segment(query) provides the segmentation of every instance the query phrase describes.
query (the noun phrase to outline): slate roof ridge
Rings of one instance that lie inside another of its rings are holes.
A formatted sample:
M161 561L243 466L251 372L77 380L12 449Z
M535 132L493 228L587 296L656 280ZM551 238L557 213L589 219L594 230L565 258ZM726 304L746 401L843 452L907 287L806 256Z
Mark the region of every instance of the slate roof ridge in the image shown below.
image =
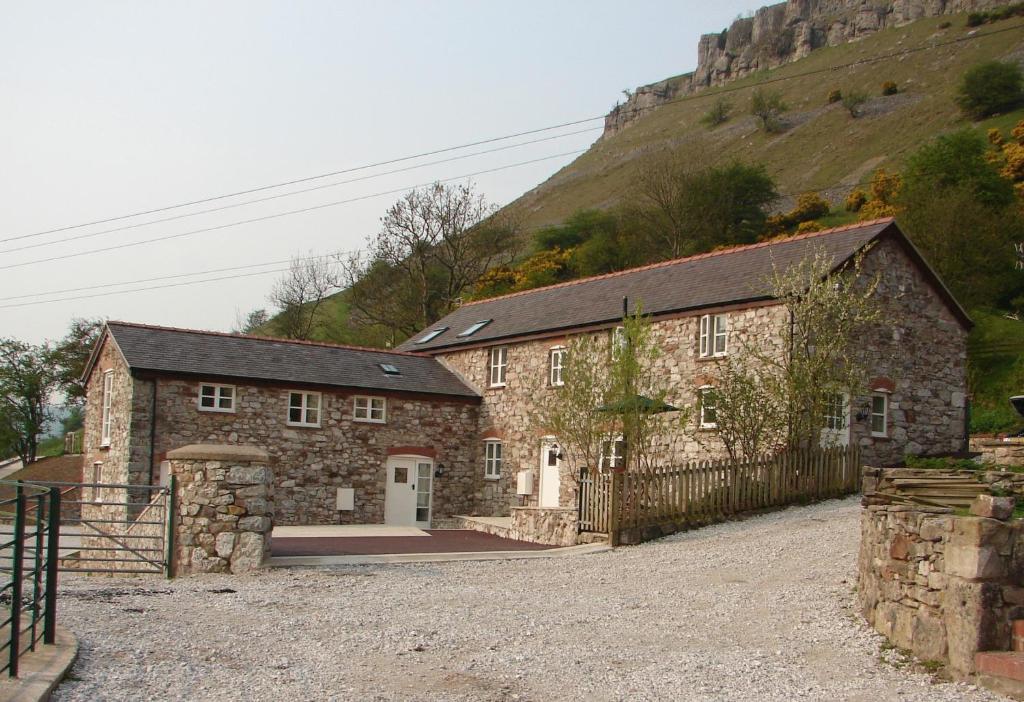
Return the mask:
M340 349L345 350L388 354L405 357L426 358L433 358L426 354L414 352L375 348L308 340L294 340L267 336L195 329L147 324L117 320L107 320L106 325L118 325L133 328L184 333L259 341Z
M882 217L823 230L796 235L780 239L774 239L712 251L594 276L586 277L549 285L464 303L461 308L484 304L499 300L527 295L538 292L568 287L593 281L623 276L639 272L667 267L690 261L699 260L737 253L795 241L800 241L857 229L866 228L894 222L895 217Z

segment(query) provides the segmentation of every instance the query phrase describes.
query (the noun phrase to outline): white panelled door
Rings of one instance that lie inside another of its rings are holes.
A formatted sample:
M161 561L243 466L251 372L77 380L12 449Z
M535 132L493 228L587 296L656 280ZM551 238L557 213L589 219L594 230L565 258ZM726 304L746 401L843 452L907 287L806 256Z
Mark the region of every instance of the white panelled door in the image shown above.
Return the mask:
M433 463L430 459L413 457L401 457L397 456L388 458L387 467L387 480L385 494L385 521L388 525L430 528L433 472Z
M559 507L561 460L559 456L560 450L556 441L550 437L542 440L540 455L540 507L555 508Z

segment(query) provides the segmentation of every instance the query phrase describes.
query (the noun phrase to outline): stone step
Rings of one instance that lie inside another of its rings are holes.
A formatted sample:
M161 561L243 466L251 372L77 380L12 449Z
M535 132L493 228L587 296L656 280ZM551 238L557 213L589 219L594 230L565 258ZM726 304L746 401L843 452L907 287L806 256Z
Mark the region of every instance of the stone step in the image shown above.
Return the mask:
M975 665L979 683L990 689L1018 700L1024 700L1024 652L1013 652L992 651L975 653Z

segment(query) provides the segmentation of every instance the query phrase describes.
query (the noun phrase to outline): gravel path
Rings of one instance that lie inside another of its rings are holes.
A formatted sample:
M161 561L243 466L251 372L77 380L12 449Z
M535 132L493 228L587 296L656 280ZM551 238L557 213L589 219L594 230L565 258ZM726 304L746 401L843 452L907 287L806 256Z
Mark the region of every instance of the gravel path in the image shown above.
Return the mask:
M933 683L929 676L880 660L879 641L855 616L852 588L859 531L857 502L853 497L706 528L636 547L571 559L359 567L324 570L278 570L250 577L204 576L171 581L69 577L64 580L60 619L80 637L81 652L71 680L59 687L55 700L392 700L794 700L1003 700L971 686Z

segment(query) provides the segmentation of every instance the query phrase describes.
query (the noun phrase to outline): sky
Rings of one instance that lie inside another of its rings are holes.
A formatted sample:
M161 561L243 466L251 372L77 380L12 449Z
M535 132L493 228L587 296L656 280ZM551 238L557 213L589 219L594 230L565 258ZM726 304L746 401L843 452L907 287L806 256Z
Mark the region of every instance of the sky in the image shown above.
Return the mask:
M622 96L622 90L693 70L699 34L720 31L756 3L635 0L523 0L519 2L378 0L369 2L5 2L0 35L0 132L0 335L35 342L62 337L73 317L92 317L226 331L247 311L267 306L267 293L289 258L360 249L404 190L440 179L471 180L488 201L502 206L549 177L599 137L601 120L371 168L366 165L604 115ZM93 222L339 171L329 178L98 224ZM328 187L258 203L248 202L315 186ZM240 222L311 207L316 210L247 223Z

